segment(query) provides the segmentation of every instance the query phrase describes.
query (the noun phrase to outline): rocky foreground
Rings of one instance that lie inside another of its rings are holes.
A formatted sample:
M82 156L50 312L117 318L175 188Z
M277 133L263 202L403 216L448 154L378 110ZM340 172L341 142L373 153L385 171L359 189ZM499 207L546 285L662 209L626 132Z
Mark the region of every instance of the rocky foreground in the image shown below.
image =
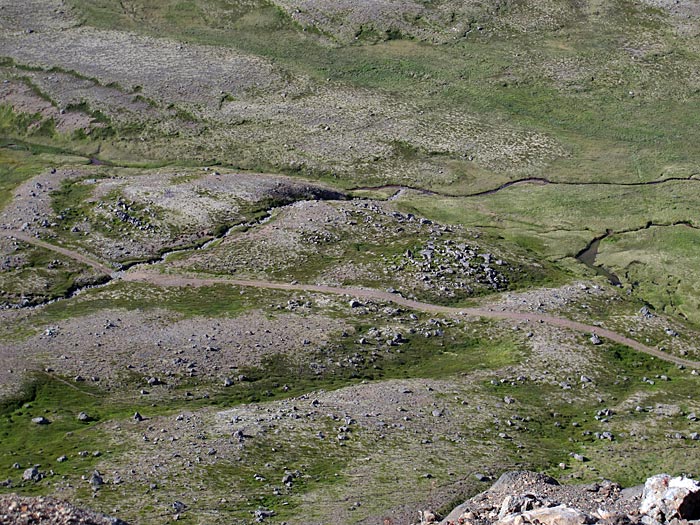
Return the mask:
M93 512L77 508L66 502L44 497L24 497L13 494L0 495L0 525L33 525L37 524L48 525L128 525L121 520Z
M442 520L432 511L420 511L420 525L594 525L700 525L700 482L686 477L672 477L666 474L660 474L647 479L645 485L624 489L618 484L608 481L586 485L561 486L555 479L545 475L526 471L504 473L493 486L457 507ZM31 524L64 525L73 524L96 525L128 525L119 519L79 509L68 503L45 497L25 497L11 494L0 496L0 524L27 525Z
M586 485L563 486L550 476L529 472L521 471L504 473L491 488L460 505L441 521L432 511L420 512L420 524L458 525L583 525L594 524L617 525L700 525L700 483L687 477L672 477L664 473L647 479L645 485L623 489L618 484L607 481Z

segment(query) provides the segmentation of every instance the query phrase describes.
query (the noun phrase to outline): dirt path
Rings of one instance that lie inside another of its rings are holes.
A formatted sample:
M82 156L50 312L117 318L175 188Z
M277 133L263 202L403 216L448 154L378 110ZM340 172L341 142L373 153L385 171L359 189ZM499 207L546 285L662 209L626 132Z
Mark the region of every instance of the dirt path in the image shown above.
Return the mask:
M690 360L668 354L610 330L562 318L525 312L497 311L492 309L447 307L404 298L399 295L379 290L354 287L337 287L322 285L284 283L255 280L224 278L196 277L181 275L170 275L147 271L141 268L135 268L126 272L114 273L112 269L76 251L51 244L21 232L12 230L4 232L6 235L61 254L88 265L115 278L130 282L142 282L159 286L181 287L186 286L208 286L220 284L269 289L325 293L391 302L412 309L426 312L525 321L533 323L543 323L589 334L595 333L599 336L668 362L689 367L700 367L700 362Z
M338 287L319 285L283 283L255 280L196 277L160 274L139 269L125 273L119 277L128 282L143 282L160 286L206 286L222 284L269 289L326 293L368 299L372 299L391 302L411 309L432 313L439 313L501 319L520 320L535 323L543 323L589 334L595 333L599 336L671 363L691 367L699 367L700 363L668 354L610 330L562 318L525 312L500 311L478 308L460 308L437 305L404 298L399 295L378 290L353 287Z
M115 270L99 262L94 260L87 256L71 249L61 247L41 240L26 233L16 230L7 230L3 232L5 236L17 239L30 244L55 252L92 267L99 271L110 276Z

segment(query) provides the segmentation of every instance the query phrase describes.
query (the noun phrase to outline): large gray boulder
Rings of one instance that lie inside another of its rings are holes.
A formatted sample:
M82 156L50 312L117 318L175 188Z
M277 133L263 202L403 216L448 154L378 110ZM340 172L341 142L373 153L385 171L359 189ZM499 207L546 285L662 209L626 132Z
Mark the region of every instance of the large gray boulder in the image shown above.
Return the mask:
M36 466L34 466L27 469L23 472L22 479L25 481L30 481L37 482L44 478L44 473L40 472Z

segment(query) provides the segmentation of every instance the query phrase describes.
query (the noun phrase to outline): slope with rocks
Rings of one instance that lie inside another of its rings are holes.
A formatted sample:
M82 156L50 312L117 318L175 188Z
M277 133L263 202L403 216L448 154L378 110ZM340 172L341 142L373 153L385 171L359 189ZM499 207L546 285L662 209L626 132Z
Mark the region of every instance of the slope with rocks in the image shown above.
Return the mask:
M660 474L648 478L645 484L624 489L618 484L607 480L585 485L560 485L557 480L547 475L525 471L505 472L490 489L479 494L452 510L439 524L444 525L523 525L528 524L551 525L582 525L598 523L608 525L630 525L634 524L655 525L668 524L687 525L700 523L700 483L688 477L672 477L667 474ZM438 517L431 511L420 511L420 525L438 523Z

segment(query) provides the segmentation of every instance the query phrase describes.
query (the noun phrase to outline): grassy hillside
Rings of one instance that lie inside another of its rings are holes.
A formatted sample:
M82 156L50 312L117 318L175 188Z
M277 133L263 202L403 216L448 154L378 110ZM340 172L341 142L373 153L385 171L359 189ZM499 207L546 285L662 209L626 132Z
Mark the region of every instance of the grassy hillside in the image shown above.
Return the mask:
M421 508L446 509L507 469L537 468L576 483L605 477L631 485L658 471L697 471L698 294L698 188L700 172L700 11L695 2L566 0L519 1L393 0L32 0L0 8L0 358L0 478L3 491L57 495L147 525L175 518L190 524L245 523L262 516L269 523L405 523ZM648 347L649 356L592 335L608 329ZM35 463L46 476L37 482L22 480L22 470ZM94 490L86 481L97 468L107 482ZM477 317L444 306L482 308ZM425 303L394 303L399 296Z

